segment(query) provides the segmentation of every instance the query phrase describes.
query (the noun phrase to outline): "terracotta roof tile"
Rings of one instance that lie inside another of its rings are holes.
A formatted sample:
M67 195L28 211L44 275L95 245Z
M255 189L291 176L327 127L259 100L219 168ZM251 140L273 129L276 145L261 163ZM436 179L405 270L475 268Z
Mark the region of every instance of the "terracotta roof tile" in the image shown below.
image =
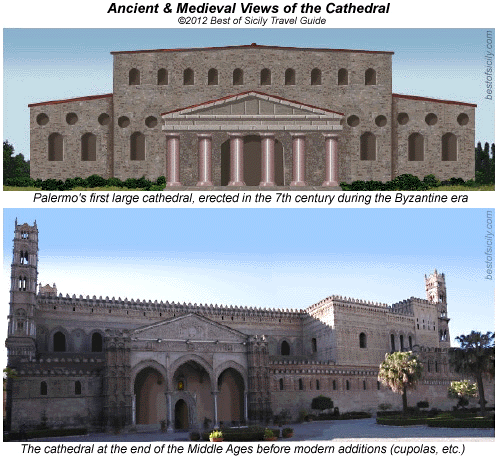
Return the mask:
M423 97L408 95L396 94L392 94L393 97L407 99L409 100L426 101L441 103L448 104L460 105L472 107L478 107L476 106L478 105L469 103L456 101L438 99Z
M170 52L186 52L199 51L240 49L267 49L290 50L308 51L327 52L348 52L355 53L378 54L394 54L394 51L379 51L359 50L343 49L321 48L312 48L290 47L277 46L259 45L253 43L249 45L226 46L214 47L184 48L162 49L146 50L124 51L114 51L110 53L113 55L124 54L147 53Z
M67 99L42 102L30 104L29 103L28 107L33 107L45 105L51 105L64 103L71 102L85 101L104 98L113 97L113 94L104 94L102 95L86 96L82 97Z

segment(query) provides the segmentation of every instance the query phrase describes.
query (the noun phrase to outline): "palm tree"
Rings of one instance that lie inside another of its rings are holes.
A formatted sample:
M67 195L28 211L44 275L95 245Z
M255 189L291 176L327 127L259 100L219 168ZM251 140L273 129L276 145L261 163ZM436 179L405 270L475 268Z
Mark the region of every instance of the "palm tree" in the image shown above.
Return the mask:
M380 365L378 379L380 381L394 392L402 395L403 407L403 415L407 415L407 390L415 388L418 381L422 376L423 368L422 364L415 354L411 352L393 352L395 353L386 354L384 362Z
M458 372L471 375L475 377L477 383L481 413L484 416L486 412L486 404L484 392L483 378L483 374L493 377L494 373L495 350L494 345L495 334L491 332L484 333L473 331L468 335L461 335L455 338L460 344L460 348L450 348L450 364Z

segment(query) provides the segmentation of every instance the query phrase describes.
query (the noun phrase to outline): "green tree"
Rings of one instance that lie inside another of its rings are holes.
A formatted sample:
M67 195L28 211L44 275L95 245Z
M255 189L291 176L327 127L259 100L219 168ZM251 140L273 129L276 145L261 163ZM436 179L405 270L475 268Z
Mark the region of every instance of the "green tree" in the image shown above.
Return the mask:
M460 348L451 348L450 353L450 364L457 372L474 376L477 383L481 413L484 416L486 412L486 402L484 392L483 375L494 377L495 349L495 343L494 345L495 334L491 332L484 333L473 331L468 335L461 335L455 338L460 344Z
M452 381L448 389L448 397L454 399L458 399L457 407L466 406L469 404L469 398L478 396L478 389L476 383L472 383L466 379L461 381Z
M311 408L312 406L312 409L316 410L325 411L324 410L333 408L334 405L332 400L328 397L321 395L320 396L313 398Z
M379 368L378 380L388 387L394 392L402 395L403 407L403 415L407 415L407 390L415 388L418 381L421 377L423 372L423 366L417 356L411 352L394 352L386 355L384 360Z
M30 162L25 160L23 154L18 154L14 156L14 146L7 141L4 141L3 146L3 177L4 181L9 178L30 178Z

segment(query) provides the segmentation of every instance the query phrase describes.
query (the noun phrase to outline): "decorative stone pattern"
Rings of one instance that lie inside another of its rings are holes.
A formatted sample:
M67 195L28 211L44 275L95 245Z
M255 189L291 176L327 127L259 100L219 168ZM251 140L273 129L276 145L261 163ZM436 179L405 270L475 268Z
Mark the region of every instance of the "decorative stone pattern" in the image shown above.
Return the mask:
M472 178L474 174L474 104L392 94L392 52L278 47L254 45L232 47L113 52L113 94L31 104L31 177L63 179L94 174L123 179L144 176L150 180L165 175L170 186L225 186L224 175L231 165L222 152L232 133L250 134L271 133L283 148L282 167L284 186L324 186L334 188L341 181L370 180L387 181L402 173L413 173L421 177L434 173L440 180L452 177ZM453 133L457 139L457 159L452 161L442 161L442 136ZM423 160L410 160L408 138L413 132L424 136ZM84 148L82 137L87 134L95 135L95 160L82 160ZM246 156L242 167L261 167L259 157ZM210 152L198 142L200 135L212 134ZM326 147L324 133L338 133L338 139ZM363 135L372 134L368 153L364 148ZM435 114L438 121L430 125L424 121L429 114ZM260 180L268 186L275 181L269 174ZM207 159L211 164L212 179L206 177ZM261 72L265 68L270 79L261 82ZM400 114L407 114L407 122L397 121ZM297 141L297 133L305 133L304 141ZM62 135L51 143L50 134ZM243 181L229 180L239 186L246 185ZM141 153L138 157L131 150L139 147ZM294 77L285 78L292 69ZM269 167L261 172L269 173Z

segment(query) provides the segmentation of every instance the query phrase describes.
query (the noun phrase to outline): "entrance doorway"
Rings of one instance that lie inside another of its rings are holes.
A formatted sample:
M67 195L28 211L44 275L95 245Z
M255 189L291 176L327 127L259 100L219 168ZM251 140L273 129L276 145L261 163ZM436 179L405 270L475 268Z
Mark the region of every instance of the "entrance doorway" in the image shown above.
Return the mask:
M244 181L246 186L258 186L261 181L261 139L259 135L246 135L243 139L244 147L243 158L244 168L243 173ZM284 186L284 167L283 148L282 144L279 140L275 140L274 166L275 174L275 182L277 186ZM230 140L226 140L221 146L221 186L227 186L230 180Z
M176 402L175 407L175 417L174 422L176 430L187 430L189 427L189 419L188 406L186 402L182 399L181 399Z

